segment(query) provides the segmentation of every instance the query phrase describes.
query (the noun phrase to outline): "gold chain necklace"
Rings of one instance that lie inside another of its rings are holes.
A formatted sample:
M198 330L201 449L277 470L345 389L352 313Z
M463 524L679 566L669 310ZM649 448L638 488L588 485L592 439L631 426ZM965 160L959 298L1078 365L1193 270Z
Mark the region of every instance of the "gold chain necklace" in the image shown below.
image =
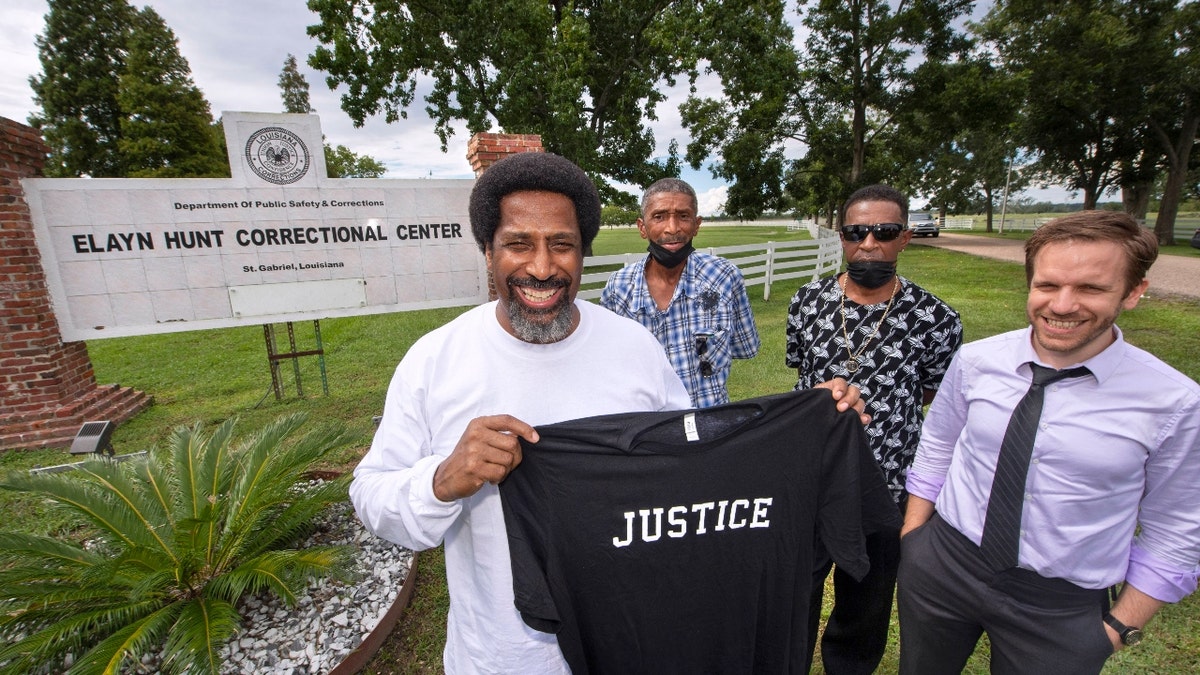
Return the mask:
M897 274L891 294L883 314L871 333L866 339L857 352L852 351L847 328L847 322L845 306L846 288L844 277L839 284L841 292L840 305L843 333L847 354L845 365L847 372L853 374L861 368L860 358L869 344L879 333L881 327L891 309L895 297L899 288L899 277Z

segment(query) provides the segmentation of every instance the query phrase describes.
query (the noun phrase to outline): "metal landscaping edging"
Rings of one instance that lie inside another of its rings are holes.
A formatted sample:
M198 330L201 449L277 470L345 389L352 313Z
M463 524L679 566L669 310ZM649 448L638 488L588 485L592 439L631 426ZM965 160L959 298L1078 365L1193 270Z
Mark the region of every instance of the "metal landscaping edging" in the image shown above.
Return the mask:
M349 654L336 666L327 672L327 675L355 675L363 670L374 657L403 615L413 597L418 563L418 553L413 552L408 571L400 590L391 606L361 644Z

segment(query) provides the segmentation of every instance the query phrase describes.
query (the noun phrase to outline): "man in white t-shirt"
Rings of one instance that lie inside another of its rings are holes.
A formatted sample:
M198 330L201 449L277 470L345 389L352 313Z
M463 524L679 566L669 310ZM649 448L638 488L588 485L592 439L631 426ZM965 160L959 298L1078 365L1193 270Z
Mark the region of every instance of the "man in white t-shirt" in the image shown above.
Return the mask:
M690 398L654 336L635 322L577 298L585 251L599 230L600 200L587 174L568 160L549 153L522 153L499 161L485 172L472 191L469 211L472 229L495 283L498 300L473 309L419 339L401 361L389 387L383 417L370 449L356 469L349 493L360 518L372 533L416 551L444 544L450 603L444 661L446 672L569 673L554 636L527 628L515 607L509 551L497 485L522 461L519 437L534 443L539 439L532 426L603 414L688 408ZM857 389L839 380L828 384L841 409L862 408Z

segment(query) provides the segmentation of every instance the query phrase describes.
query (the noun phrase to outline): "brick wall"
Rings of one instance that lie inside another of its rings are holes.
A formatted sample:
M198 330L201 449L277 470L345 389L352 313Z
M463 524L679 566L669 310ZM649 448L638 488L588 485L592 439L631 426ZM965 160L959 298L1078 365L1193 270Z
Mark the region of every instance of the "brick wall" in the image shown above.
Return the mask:
M19 179L40 176L48 149L35 129L0 116L0 449L51 447L68 444L85 420L108 419L124 421L151 402L146 395L115 385L97 386L85 342L62 342L36 245L30 214Z
M467 157L476 176L481 175L487 168L507 155L524 152L545 152L538 134L529 134L477 133L469 140L467 150Z

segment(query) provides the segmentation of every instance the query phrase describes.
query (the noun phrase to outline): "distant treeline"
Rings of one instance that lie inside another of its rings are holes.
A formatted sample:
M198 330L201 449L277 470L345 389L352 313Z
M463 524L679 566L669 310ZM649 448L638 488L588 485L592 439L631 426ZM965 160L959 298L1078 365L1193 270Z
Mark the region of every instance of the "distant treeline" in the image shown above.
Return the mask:
M1068 213L1082 210L1082 203L1055 203L1043 201L1033 202L1023 200L1019 202L1010 202L1007 206L1007 213L1012 214L1043 214ZM761 215L756 221L783 220L793 220L808 221L813 217L789 213L780 213L768 212ZM1191 200L1181 203L1179 216L1200 213L1200 200ZM718 215L704 217L705 222L715 223L720 222L745 222L735 217ZM1102 210L1119 211L1123 209L1122 202L1111 201L1098 203L1096 208ZM982 215L984 211L980 210L976 212L957 212L950 214L959 216ZM1149 209L1149 213L1156 213L1157 203L1152 202ZM636 220L637 213L633 210L629 222ZM993 215L999 218L998 208ZM926 210L913 208L912 211L924 211Z

